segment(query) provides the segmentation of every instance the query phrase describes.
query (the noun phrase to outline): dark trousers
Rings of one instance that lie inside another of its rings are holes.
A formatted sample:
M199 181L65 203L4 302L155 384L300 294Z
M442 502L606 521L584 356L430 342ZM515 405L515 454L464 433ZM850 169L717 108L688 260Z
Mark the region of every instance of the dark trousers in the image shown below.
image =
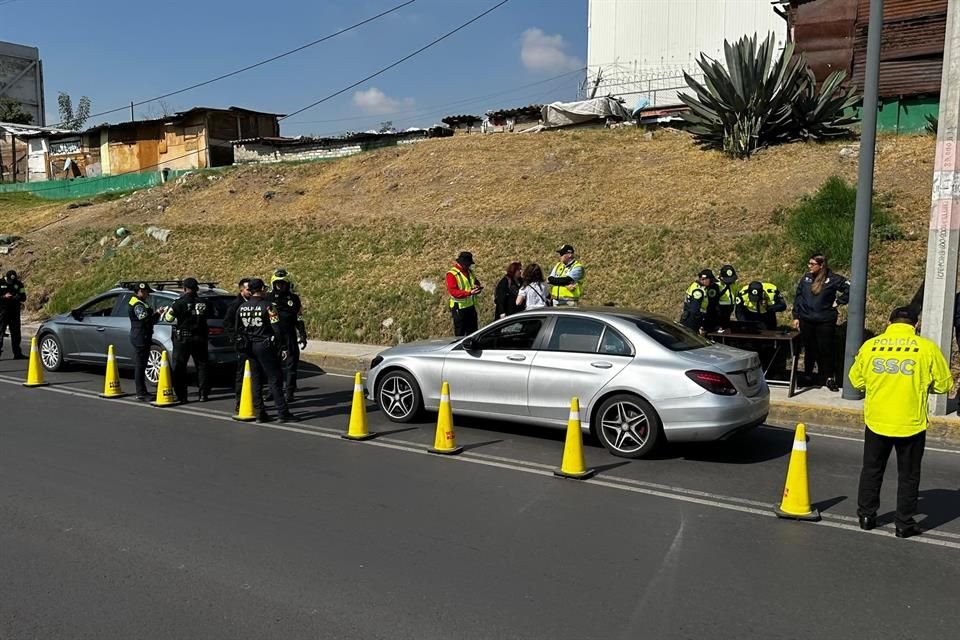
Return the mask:
M207 375L208 351L208 343L205 337L175 342L175 348L173 376L173 385L178 401L185 403L188 399L188 388L187 369L188 361L192 357L197 370L199 391L201 396L208 394L209 390Z
M258 415L265 415L265 409L262 391L262 387L265 381L271 391L276 408L281 415L288 412L288 406L283 395L281 363L273 344L266 341L252 343L249 353L253 391L253 397L254 405Z
M9 329L12 352L14 356L22 356L20 316L19 309L15 310L0 310L0 353L2 353L3 341L3 336Z
M823 379L835 377L835 364L836 358L835 347L836 321L817 322L800 320L800 331L804 354L804 374L809 377L813 375L815 363L820 377Z
M473 334L478 328L478 316L476 306L463 309L457 307L451 308L451 314L453 319L454 331L454 335L457 337Z
M875 516L879 507L881 486L888 459L892 449L896 449L898 474L896 524L900 529L915 523L913 517L917 511L919 486L921 477L921 463L925 446L925 431L908 437L893 437L878 435L866 427L864 440L863 465L859 484L858 499L858 516Z
M717 326L724 328L729 327L734 308L734 305L718 305L717 320Z
M245 364L249 358L245 351L237 351L237 357L235 375L235 383L234 387L236 396L236 405L238 409L240 402L242 392L242 388L245 368ZM251 367L253 366L251 362Z
M297 371L300 359L300 351L296 331L284 335L284 348L287 353L286 359L282 360L283 380L283 386L288 399L297 389Z
M146 368L148 364L150 350L150 346L149 342L145 344L131 340L134 352L134 375L136 391L137 396L149 396L146 383Z

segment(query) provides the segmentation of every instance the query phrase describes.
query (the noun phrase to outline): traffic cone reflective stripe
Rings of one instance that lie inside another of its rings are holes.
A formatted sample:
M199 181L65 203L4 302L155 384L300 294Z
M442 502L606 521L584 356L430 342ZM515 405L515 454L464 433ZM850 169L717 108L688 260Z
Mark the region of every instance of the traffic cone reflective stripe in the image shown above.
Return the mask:
M807 466L807 441L805 433L805 425L800 422L797 427L789 462L782 503L773 510L778 517L799 520L817 521L821 519L819 511L813 508L810 502Z
M369 440L377 435L368 432L368 428L363 383L361 373L357 372L355 375L355 381L351 412L348 427L348 432L341 437L349 440L360 441Z
M162 407L175 406L178 402L172 384L167 355L166 351L162 351L161 360L158 375L158 380L156 398L152 405L158 407Z
M253 401L253 388L250 361L245 360L243 379L241 389L241 394L238 413L233 418L238 421L249 422L256 419L256 413Z
M110 399L123 397L127 395L122 392L120 380L117 367L113 345L109 345L108 349L106 369L104 385L104 390L100 397Z
M40 360L38 346L36 337L31 338L31 346L26 383L22 386L29 387L34 387L45 386L42 364Z
M579 401L577 397L572 397L562 461L560 468L553 473L560 477L575 479L586 479L591 477L595 474L595 470L586 468L584 457L579 407Z
M461 453L464 449L456 445L450 398L449 384L443 381L434 446L428 449L429 452L438 454L453 455Z

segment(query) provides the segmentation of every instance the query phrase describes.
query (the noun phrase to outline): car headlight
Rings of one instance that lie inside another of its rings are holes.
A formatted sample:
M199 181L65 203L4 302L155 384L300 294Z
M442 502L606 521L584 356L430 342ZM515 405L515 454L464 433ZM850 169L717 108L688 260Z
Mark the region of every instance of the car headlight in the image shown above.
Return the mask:
M370 367L371 369L375 368L380 365L383 361L384 360L383 356L379 355L376 355L371 362Z

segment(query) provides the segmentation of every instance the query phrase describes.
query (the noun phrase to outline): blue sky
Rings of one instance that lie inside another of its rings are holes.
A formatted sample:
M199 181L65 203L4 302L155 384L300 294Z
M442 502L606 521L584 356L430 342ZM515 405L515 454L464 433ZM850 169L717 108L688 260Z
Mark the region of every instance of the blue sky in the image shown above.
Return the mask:
M57 122L56 97L59 91L91 97L94 112L104 111L186 86L301 45L399 4L402 0L165 0L161 2L106 0L0 0L0 39L39 47L44 66L48 124ZM481 113L489 109L574 98L586 56L586 0L512 0L498 10L409 61L339 97L281 123L283 135L330 134L371 128L388 119L403 127L432 124L449 113ZM177 111L196 106L240 106L286 114L317 100L406 55L492 6L497 0L417 0L411 5L354 31L255 70L167 99L168 106ZM128 110L92 119L89 124L130 119ZM136 107L137 118L162 115L158 105Z

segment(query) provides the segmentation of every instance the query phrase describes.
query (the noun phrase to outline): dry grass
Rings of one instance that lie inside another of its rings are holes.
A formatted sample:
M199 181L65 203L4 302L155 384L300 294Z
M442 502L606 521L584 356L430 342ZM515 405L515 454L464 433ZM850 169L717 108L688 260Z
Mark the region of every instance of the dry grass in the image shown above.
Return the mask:
M468 247L478 257L480 278L492 286L509 260L538 261L548 269L554 260L553 247L572 241L588 265L588 301L637 306L676 316L684 289L699 268L733 262L746 280L765 276L793 293L799 258L784 239L777 212L813 192L832 174L856 180L856 160L841 159L838 151L849 143L795 144L766 151L745 162L698 150L683 133L659 132L650 140L638 131L620 130L526 135L465 136L380 151L335 162L230 169L216 176L192 175L181 183L152 188L112 202L67 211L65 204L34 204L14 212L0 203L0 232L22 232L52 222L52 226L28 235L29 244L11 258L37 289L52 294L46 311L61 310L119 278L170 277L192 274L231 282L241 275L262 274L282 264L298 277L312 334L324 338L388 343L450 332L442 291L430 295L418 286L424 277L442 286L442 277L458 250ZM877 159L876 191L890 196L900 227L920 240L883 243L872 247L870 323L879 327L890 305L910 297L922 278L934 142L930 137L881 138ZM135 231L134 245L114 252L97 240L122 224ZM142 235L148 223L173 229L170 243L163 244ZM492 315L492 301L486 300L480 313Z

